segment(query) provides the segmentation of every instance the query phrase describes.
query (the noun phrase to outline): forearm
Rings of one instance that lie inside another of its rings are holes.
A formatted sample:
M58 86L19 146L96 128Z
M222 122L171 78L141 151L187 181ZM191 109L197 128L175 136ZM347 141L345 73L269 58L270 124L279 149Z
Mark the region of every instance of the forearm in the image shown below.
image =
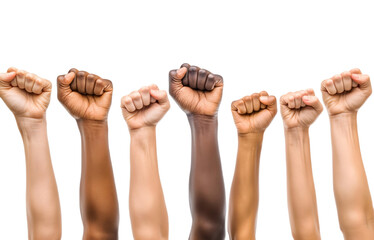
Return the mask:
M311 162L309 137L308 128L292 128L290 129L285 129L286 157L287 161L287 178L288 200L289 214L291 227L294 239L320 239L319 224L316 197L313 178Z
M156 138L155 127L145 127L135 130L130 130L131 141L130 148L130 159L131 163L130 180L130 214L134 238L135 239L168 239L168 219L166 207L161 184L158 169L156 146Z
M208 236L212 239L221 239L224 235L225 209L225 194L223 177L218 146L217 133L218 122L216 117L189 115L188 117L191 128L192 144L190 182L190 203L193 222L191 235L191 239L202 239L201 236Z
M238 151L235 172L231 188L229 208L229 231L230 239L234 239L238 240L243 239L255 239L256 225L259 195L259 167L261 150L263 137L263 133L252 133L244 135L238 135Z
M24 143L25 156L26 160L26 193L27 215L29 230L29 239L61 239L61 213L58 192L55 178L51 161L47 135L46 119L17 119L18 126Z
M119 213L117 196L110 157L108 142L108 126L106 121L77 120L81 135L82 145L82 169L80 193L81 209L82 218L85 230L84 235L89 237L94 235L98 237L107 237L111 239L116 239L118 232Z
M350 229L359 228L369 223L374 227L374 220L372 202L369 189L365 171L361 156L357 128L357 113L347 114L341 114L330 117L333 155L333 170L334 190L341 229L344 231Z

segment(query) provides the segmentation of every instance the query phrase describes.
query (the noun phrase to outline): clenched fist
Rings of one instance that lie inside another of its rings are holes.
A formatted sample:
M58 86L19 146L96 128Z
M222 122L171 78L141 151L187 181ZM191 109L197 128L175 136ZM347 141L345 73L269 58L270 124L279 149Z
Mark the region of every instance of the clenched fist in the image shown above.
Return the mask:
M330 116L336 115L342 113L358 112L358 110L372 93L372 89L369 76L364 74L358 69L351 69L353 70L336 75L329 79L322 81L321 88L323 99Z
M276 98L273 96L269 96L267 92L263 91L262 92L253 94L249 96L244 97L236 101L232 102L231 109L235 124L237 128L239 134L253 133L260 132L264 132L269 125L273 119L277 112Z
M106 120L110 106L111 106L112 94L113 89L111 81L103 79L96 75L83 71L79 71L76 69L71 69L68 74L58 76L57 80L58 88L58 99L71 115L76 119L99 120Z
M169 73L169 90L170 94L186 114L195 114L212 116L216 115L222 97L223 85L223 78L204 69L195 66L191 66L188 64L183 64L179 70L171 70Z
M126 121L130 130L138 129L144 127L150 126L154 126L157 124L170 108L170 104L167 95L166 91L161 90L155 85L151 85L142 88L129 94L121 99L121 106L124 118Z
M51 90L52 86L49 80L41 78L34 74L14 68L9 68L7 73L0 73L0 96L15 116L17 118L32 118L39 119L43 118L50 101Z
M307 128L312 124L323 110L322 105L318 99L315 95L313 89L304 90L296 92L292 92L282 96L280 100L282 119L283 117L284 127L287 129L298 127Z

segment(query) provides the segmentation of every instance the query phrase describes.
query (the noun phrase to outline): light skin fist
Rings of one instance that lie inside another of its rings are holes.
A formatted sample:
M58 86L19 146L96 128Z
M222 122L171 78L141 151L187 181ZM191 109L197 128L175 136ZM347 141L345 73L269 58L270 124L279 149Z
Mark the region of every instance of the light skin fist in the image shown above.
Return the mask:
M25 118L42 119L45 115L46 110L49 104L52 87L51 82L36 75L25 71L14 68L9 68L7 73L0 73L0 96L15 116L17 118Z
M110 80L103 79L96 75L83 71L79 71L76 69L71 69L68 74L58 76L57 80L58 88L58 99L71 115L76 119L103 121L107 120L108 113L111 105L113 88L112 83Z
M352 70L336 75L329 79L323 81L321 85L321 89L323 97L323 100L328 111L330 116L337 115L343 113L350 113L357 112L358 110L372 93L372 89L370 79L368 75L362 73L360 69L352 69Z
M154 85L144 87L125 96L121 100L121 105L123 116L127 123L130 130L134 130L139 129L145 127L155 126L159 122L169 109L170 105L166 91L160 89L155 85Z
M185 113L192 114L212 116L216 115L221 101L223 88L223 78L204 69L195 66L191 66L188 64L183 64L179 70L171 70L169 73L169 93L175 100Z
M253 94L242 98L236 101L232 102L231 109L235 124L237 128L239 134L255 133L259 133L264 132L271 122L275 116L277 112L276 98L273 96L269 96L267 92L263 91L262 92Z
M285 128L288 129L299 127L304 128L308 128L316 119L323 110L322 105L318 99L315 95L313 89L303 90L304 91L291 92L287 94L282 96L280 100L281 112Z

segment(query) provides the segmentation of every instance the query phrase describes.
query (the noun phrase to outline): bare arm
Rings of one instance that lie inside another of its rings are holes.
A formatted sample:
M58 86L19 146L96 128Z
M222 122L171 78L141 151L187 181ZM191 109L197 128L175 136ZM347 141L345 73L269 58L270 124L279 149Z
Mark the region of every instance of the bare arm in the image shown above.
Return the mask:
M166 91L160 91L156 85L151 85L134 92L122 98L121 105L124 118L127 123L131 137L130 152L130 213L133 235L135 240L164 240L168 239L168 217L158 169L156 145L156 125L168 110L170 106Z
M302 240L321 239L320 234L317 205L313 177L311 160L309 136L309 127L321 113L323 108L317 97L315 97L312 89L290 93L281 97L281 107L284 124L284 128L286 149L287 171L288 204L289 216L293 238L296 240Z
M372 201L366 176L364 167L361 156L357 128L357 111L371 94L372 90L369 76L361 73L360 69L353 69L348 72L344 72L322 82L321 88L325 104L328 110L330 118L333 159L333 169L334 191L338 214L340 227L344 235L345 239L374 239L374 215Z
M7 70L14 75L14 78L1 79L4 75L0 73L0 94L4 101L14 114L24 143L25 156L26 160L26 199L28 230L28 235L30 240L47 239L57 240L61 238L61 213L58 192L50 155L47 133L46 112L49 103L51 88L50 82L37 76L14 68Z
M274 96L269 96L266 92L256 93L245 97L232 103L232 112L238 132L238 150L235 171L230 194L228 230L231 240L252 240L256 239L256 224L259 201L259 173L260 157L264 132L267 127L275 116L277 111L276 100Z

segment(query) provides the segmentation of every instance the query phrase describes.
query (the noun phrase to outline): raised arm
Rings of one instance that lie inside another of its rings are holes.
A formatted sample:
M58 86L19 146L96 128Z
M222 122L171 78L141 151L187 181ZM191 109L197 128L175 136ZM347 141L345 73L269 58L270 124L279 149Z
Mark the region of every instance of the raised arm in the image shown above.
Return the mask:
M190 182L190 205L192 217L192 227L190 235L190 240L195 240L224 239L225 233L225 192L218 145L217 134L217 129L218 125L217 114L218 108L221 100L223 87L223 80L221 76L213 74L208 71L195 66L191 66L184 63L180 69L170 71L169 76L169 90L171 95L182 109L187 115L191 128L192 144Z
M365 240L374 239L374 215L372 201L366 176L364 167L361 156L357 128L357 111L371 94L372 90L369 76L361 73L360 69L354 69L348 72L344 72L322 82L321 88L324 102L329 113L330 120L333 158L333 177L335 198L338 212L340 227L346 239L356 239Z
M26 160L26 201L29 239L35 240L42 239L49 239L53 240L61 238L61 216L58 192L55 178L52 166L47 136L46 111L50 101L51 89L51 83L48 81L28 72L14 68L10 68L7 73L0 73L0 95L15 117L23 140Z
M313 179L309 138L309 127L316 119L323 110L322 106L312 89L289 93L281 97L281 111L284 124L285 141L286 145L287 175L288 205L290 222L293 238L297 240L309 239L308 240L320 239L320 235L316 196Z
M118 239L119 209L108 144L108 129L107 116L111 104L112 92L112 84L109 80L101 79L99 76L82 71L72 69L68 74L59 76L57 80L58 86L58 97L60 101L68 111L76 120L81 134L82 150L82 169L80 191L80 200L81 212L84 228L84 234L83 239Z
M159 175L157 159L156 144L156 125L166 113L170 106L166 91L160 91L156 85L150 86L141 88L139 91L135 91L128 95L123 97L121 103L124 118L127 123L131 138L130 151L131 170L130 171L130 213L133 235L135 240L164 240L168 239L168 216Z
M277 112L276 97L268 95L265 91L260 93L256 93L233 102L231 110L238 133L238 151L235 172L230 193L229 212L228 229L231 240L251 240L255 239L257 214L259 197L259 172L260 156L264 132L271 122Z

